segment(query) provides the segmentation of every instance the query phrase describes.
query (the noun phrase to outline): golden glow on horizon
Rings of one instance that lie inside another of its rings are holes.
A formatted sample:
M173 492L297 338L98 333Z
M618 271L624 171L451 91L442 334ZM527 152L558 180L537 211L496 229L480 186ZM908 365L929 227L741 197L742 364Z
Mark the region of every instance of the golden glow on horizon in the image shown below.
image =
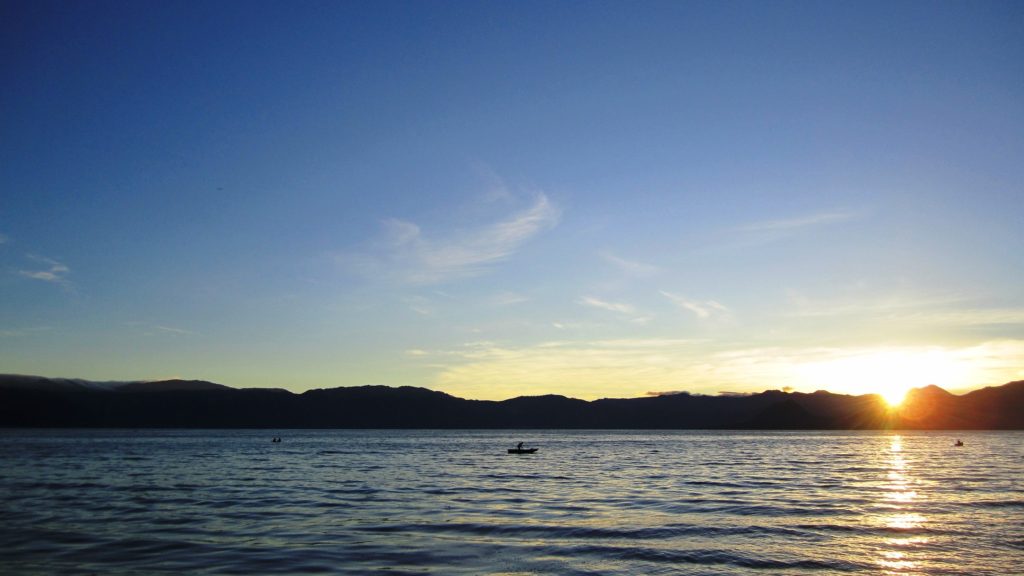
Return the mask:
M878 394L891 406L898 406L910 389L935 384L947 389L969 385L973 373L969 364L954 354L940 349L922 350L907 350L891 349L844 356L801 366L799 370L804 381L817 387L836 392L854 394Z
M825 391L855 395L878 393L895 403L910 389L934 384L955 393L988 385L997 385L1024 377L1024 341L994 341L967 347L908 346L864 347L761 347L720 349L708 341L679 339L639 338L598 340L556 340L518 346L487 341L469 342L456 348L438 349L416 348L406 352L406 359L434 372L430 387L462 398L500 400L526 395L560 394L582 399L642 397L650 392L684 391L709 395L722 392L755 393L772 389L786 389L801 392Z

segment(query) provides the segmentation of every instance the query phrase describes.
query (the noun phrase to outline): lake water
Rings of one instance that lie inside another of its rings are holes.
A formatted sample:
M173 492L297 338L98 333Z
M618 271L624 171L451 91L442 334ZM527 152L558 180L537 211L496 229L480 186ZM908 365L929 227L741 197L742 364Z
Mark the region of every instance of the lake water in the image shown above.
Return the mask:
M1024 566L1024 432L923 433L531 431L170 431L0 430L0 574L368 574L751 574L1020 574ZM541 448L537 455L508 455L505 450L520 439ZM957 436L967 445L953 448Z

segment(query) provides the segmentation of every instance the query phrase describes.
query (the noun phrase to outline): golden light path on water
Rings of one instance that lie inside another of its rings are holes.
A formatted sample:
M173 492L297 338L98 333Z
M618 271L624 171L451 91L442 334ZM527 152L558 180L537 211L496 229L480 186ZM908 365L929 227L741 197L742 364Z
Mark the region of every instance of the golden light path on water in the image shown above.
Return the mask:
M884 491L883 500L878 506L884 511L880 519L884 526L898 534L903 531L911 531L922 528L928 519L918 511L920 501L924 499L915 488L917 481L910 475L910 468L903 454L903 438L898 434L891 437L889 448L888 469L883 487ZM915 554L919 552L921 546L928 544L929 538L918 536L894 536L886 539L878 563L884 574L901 575L918 573L920 561L915 560Z

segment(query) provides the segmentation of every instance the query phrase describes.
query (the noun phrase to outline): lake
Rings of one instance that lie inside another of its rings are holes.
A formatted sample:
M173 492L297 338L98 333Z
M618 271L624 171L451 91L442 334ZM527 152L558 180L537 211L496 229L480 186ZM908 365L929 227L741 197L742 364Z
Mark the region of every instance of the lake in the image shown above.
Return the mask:
M827 574L1019 574L1024 560L1024 432L798 432L199 430L0 430L0 574L423 574ZM521 440L540 449L533 455L508 455L505 450Z

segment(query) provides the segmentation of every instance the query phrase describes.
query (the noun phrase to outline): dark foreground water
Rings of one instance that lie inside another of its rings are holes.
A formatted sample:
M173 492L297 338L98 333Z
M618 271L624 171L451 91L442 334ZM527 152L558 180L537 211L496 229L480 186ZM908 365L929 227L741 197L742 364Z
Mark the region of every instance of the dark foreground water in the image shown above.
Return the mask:
M0 431L0 574L282 574L286 573L597 574L1021 574L1024 564L1024 433L823 433L532 431ZM505 449L520 439L541 448L534 456L507 455ZM957 436L967 443L962 449L951 446Z

